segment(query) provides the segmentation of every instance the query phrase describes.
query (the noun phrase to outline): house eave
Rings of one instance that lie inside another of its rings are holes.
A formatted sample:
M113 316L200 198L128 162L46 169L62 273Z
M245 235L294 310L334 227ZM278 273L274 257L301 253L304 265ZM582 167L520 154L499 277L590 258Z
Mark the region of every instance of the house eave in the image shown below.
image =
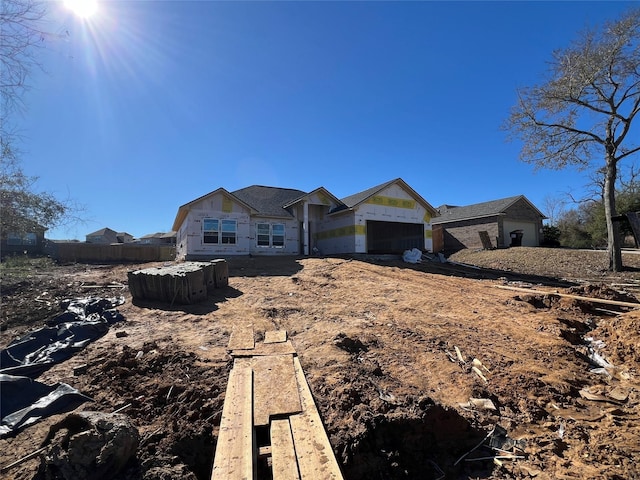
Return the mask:
M438 224L450 223L477 219L481 219L493 217L505 216L507 214L503 212L497 212L499 213L494 213L482 215L470 216L452 219L442 219L442 217L436 217L432 218L431 223L435 225Z

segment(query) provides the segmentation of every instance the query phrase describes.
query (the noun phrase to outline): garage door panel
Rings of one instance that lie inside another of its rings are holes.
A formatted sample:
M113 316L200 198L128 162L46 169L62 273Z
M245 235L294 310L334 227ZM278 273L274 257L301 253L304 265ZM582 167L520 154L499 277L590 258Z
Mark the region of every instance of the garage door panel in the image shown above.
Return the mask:
M400 254L405 251L413 248L424 249L424 224L372 221L367 221L367 252L374 254L387 254L389 253Z

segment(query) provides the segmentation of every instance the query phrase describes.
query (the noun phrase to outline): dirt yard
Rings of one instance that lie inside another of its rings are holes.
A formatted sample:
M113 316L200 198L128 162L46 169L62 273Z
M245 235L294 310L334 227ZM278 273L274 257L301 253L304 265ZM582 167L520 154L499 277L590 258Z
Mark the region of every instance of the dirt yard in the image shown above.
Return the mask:
M141 439L135 459L116 478L130 480L209 479L231 360L225 348L235 324L252 324L258 337L267 330L286 329L297 352L346 479L640 479L640 309L500 288L508 285L633 303L640 292L640 254L624 254L625 273L607 274L605 253L524 247L484 252L461 251L450 259L477 267L429 262L411 265L395 258L229 258L229 285L198 305L184 306L133 302L126 286L127 272L153 265L67 265L32 269L26 277L2 270L2 347L57 312L59 300L71 297L124 295L126 302L117 309L127 318L77 355L39 375L38 381L48 384L65 382L94 399L75 410L125 413L137 428ZM49 417L0 442L0 467L38 450L53 424L64 418L66 414ZM54 478L46 469L46 452L2 473L2 479ZM491 451L486 443L469 454L496 427L506 440ZM594 351L611 365L592 373Z

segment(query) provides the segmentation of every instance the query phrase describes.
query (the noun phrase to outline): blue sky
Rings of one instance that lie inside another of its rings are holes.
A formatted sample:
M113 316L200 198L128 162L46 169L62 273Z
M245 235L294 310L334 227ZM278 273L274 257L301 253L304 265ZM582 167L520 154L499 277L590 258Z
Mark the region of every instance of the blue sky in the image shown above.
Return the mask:
M481 2L333 2L99 1L97 13L86 20L75 16L59 2L49 2L49 30L55 33L40 54L45 71L33 73L25 100L28 109L16 120L24 137L22 162L25 173L40 177L35 187L85 206L84 223L49 230L48 238L79 238L104 226L139 236L170 229L179 206L220 187L232 190L255 184L310 190L323 186L340 198L401 176L435 208L443 203L463 205L523 194L544 211L546 198L569 192L580 196L588 179L577 170L539 171L518 160L520 144L507 142L501 127L515 101L517 88L541 82L554 49L566 47L581 29L615 18L636 2Z

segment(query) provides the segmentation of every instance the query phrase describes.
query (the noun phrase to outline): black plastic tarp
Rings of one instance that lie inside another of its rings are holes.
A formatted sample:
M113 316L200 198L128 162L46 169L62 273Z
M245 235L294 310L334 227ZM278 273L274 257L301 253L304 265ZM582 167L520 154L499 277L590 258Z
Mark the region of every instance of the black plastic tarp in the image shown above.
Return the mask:
M72 410L86 401L93 401L90 397L84 395L69 385L62 383L53 386L49 386L27 377L0 374L0 401L2 417L0 421L0 437L13 433L41 419L57 413Z
M24 376L35 378L42 372L54 365L69 358L88 344L104 335L113 323L124 320L124 317L113 308L125 302L123 296L111 299L97 298L80 299L71 301L65 303L66 311L46 322L48 326L28 332L12 342L0 352L0 374Z
M91 399L69 385L61 383L53 386L49 386L34 380L38 375L52 366L69 358L90 343L104 335L112 324L125 319L114 307L124 303L124 297L108 298L87 297L63 302L61 306L64 312L48 320L46 326L26 333L12 342L0 352L0 437L14 433L20 429L50 415L72 410L82 403Z

